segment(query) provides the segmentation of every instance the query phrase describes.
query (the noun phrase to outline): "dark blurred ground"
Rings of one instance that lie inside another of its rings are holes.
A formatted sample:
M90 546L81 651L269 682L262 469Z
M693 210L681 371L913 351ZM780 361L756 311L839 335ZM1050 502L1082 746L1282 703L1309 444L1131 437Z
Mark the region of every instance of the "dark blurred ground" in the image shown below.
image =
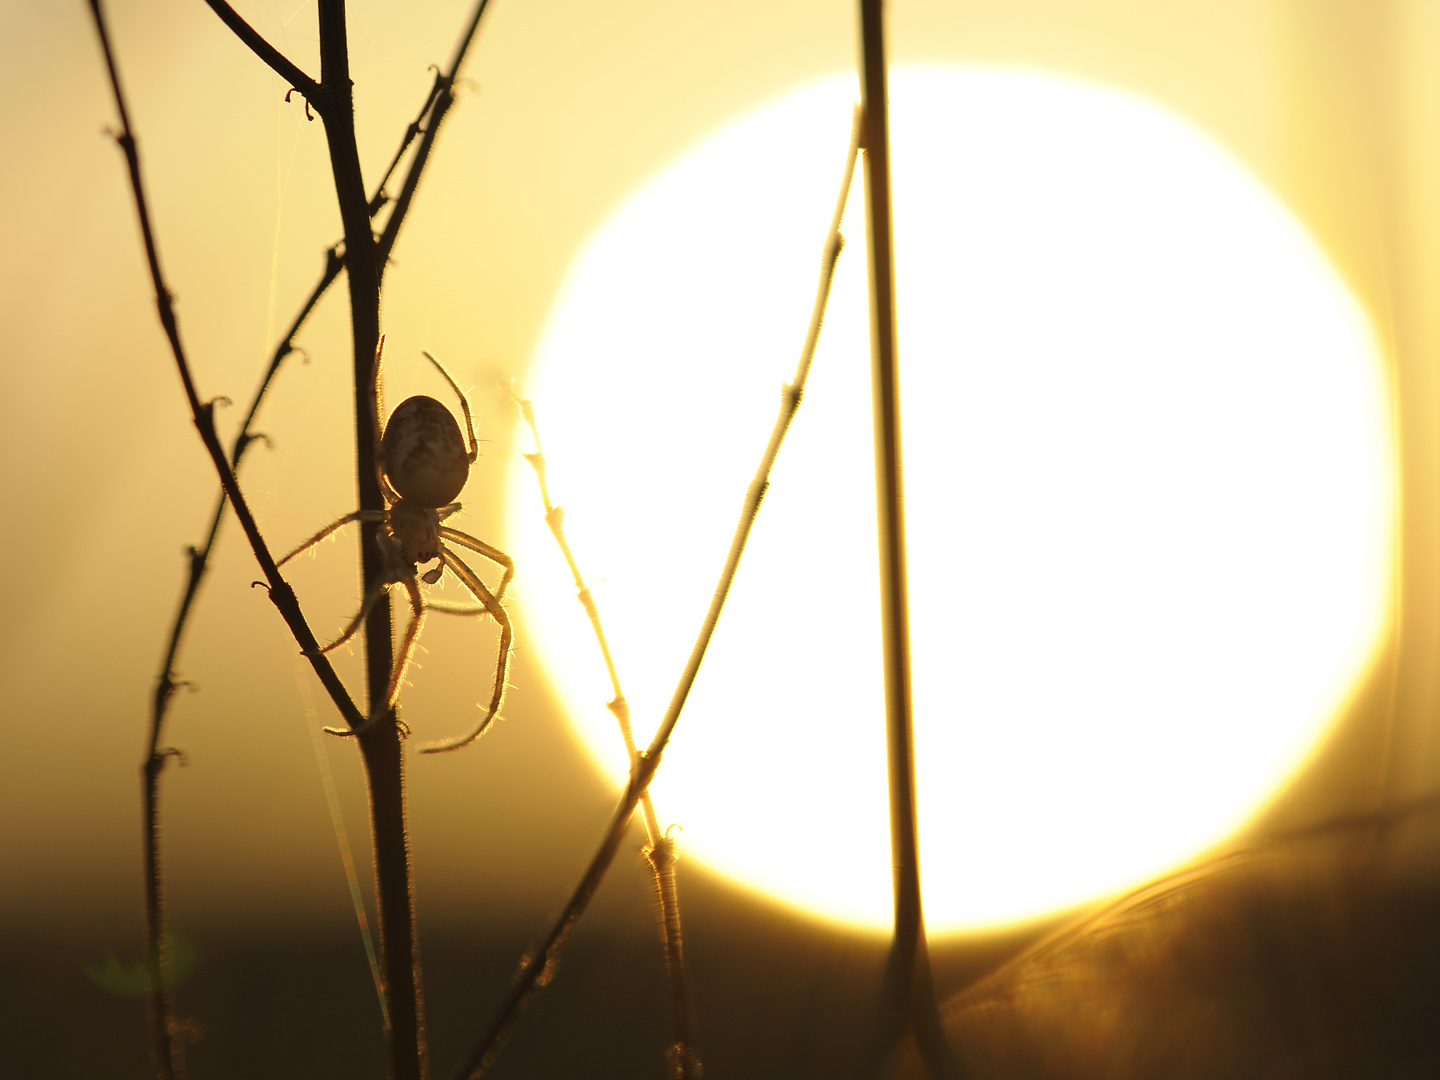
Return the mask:
M971 1079L1436 1077L1440 1069L1440 813L1428 808L1392 820L1367 819L1258 846L1151 885L1107 907L1002 934L934 943L935 973L949 1031ZM682 880L688 949L707 1078L858 1078L866 1071L885 942L797 916L689 865ZM178 995L178 1010L196 1033L188 1058L193 1079L384 1076L378 1006L354 924L303 927L233 924L179 928L202 958ZM620 859L570 944L557 976L523 1020L494 1077L664 1077L668 1018L662 969L641 860ZM117 931L26 939L11 926L0 940L0 1077L149 1078L143 1003L102 992L83 972L116 946ZM501 1000L521 955L543 932L545 913L537 911L528 924L420 925L434 1076L446 1078ZM126 933L132 957L139 954L138 920ZM918 1077L913 1059L900 1072Z
M1380 1078L1440 1077L1440 816L1428 807L1398 817L1363 820L1241 852L1152 885L1064 928L944 1004L945 1027L969 1078L1076 1080ZM912 1054L901 1073L906 1078L925 1076Z
M870 1050L874 1007L885 942L805 919L740 892L694 866L681 866L687 942L707 1077L824 1078L853 1076ZM359 935L353 924L303 929L257 925L176 928L200 953L199 965L178 994L178 1011L196 1030L188 1061L193 1079L384 1077L378 1007ZM621 860L569 945L556 977L526 1015L494 1074L498 1077L664 1077L668 1016L662 965L639 859ZM149 1079L144 1003L107 994L83 972L117 948L117 933L132 958L140 954L138 912L134 927L106 935L93 930L28 940L11 926L0 932L0 1077ZM445 1078L489 1019L523 953L541 933L543 913L530 925L495 928L420 925L433 1075ZM943 989L956 989L1008 956L1036 932L1030 930L982 941L938 946L935 971Z

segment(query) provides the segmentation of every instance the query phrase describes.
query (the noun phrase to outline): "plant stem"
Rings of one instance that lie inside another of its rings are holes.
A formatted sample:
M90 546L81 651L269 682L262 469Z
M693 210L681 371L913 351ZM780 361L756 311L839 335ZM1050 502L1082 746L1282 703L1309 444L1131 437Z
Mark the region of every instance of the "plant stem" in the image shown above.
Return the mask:
M422 1001L406 830L401 732L387 697L393 661L392 624L388 593L383 593L365 621L364 648L369 724L358 740L367 775L375 866L382 969L390 1021L387 1037L390 1077L394 1080L423 1080L427 1073ZM324 122L335 187L344 230L351 317L357 487L359 510L379 515L386 510L376 465L378 352L380 341L380 275L356 140L344 0L318 0L318 16L321 63L320 97L314 102ZM362 520L360 532L362 595L368 595L384 576L376 520Z
M842 183L823 250L821 272L812 313L794 378L782 387L780 409L758 468L747 490L729 551L698 636L663 718L648 748L635 757L629 782L587 870L540 947L529 954L509 993L484 1035L454 1075L459 1080L479 1076L494 1063L526 1006L553 976L567 938L584 913L614 859L635 809L647 791L685 704L717 624L769 482L768 478L790 424L800 405L823 321L836 266L843 244L840 225L850 189L861 132L859 111L855 115Z
M644 854L650 865L655 888L658 927L670 990L673 1038L669 1053L671 1076L677 1080L698 1080L704 1070L696 1048L694 1011L685 964L676 868L677 857L673 839L661 830L649 790L641 795L640 807L648 842ZM594 597L580 569L564 531L564 510L552 502L548 485L548 466L543 451L532 402L515 395L511 394L534 439L535 452L524 455L535 471L546 522L566 562L605 663L613 696L606 706L615 716L632 771L640 754L635 743L629 709Z
M283 581L240 491L235 474L219 442L213 422L214 401L201 404L184 351L168 287L164 281L145 196L137 141L133 134L110 40L99 0L90 0L92 16L101 44L121 126L116 142L124 152L160 320L175 360L193 420L266 579L271 596L343 717L361 719L327 659L318 653L318 646L288 585ZM166 706L178 685L170 673L184 623L204 569L203 554L193 551L190 578L171 639L166 667L155 691L149 752L142 768L149 982L148 991L152 1057L161 1080L176 1078L178 1054L168 986L168 963L160 854L159 779L168 758L179 752L158 745Z
M914 756L899 375L897 362L889 144L887 68L883 28L883 0L861 0L862 56L862 101L865 118L865 166L877 513L894 908L894 934L886 972L882 1016L882 1053L887 1053L907 1031L915 1031L928 1066L937 1078L958 1075L941 1030L930 971L920 888Z
M165 1080L178 1075L178 1054L168 986L160 838L159 783L166 761L180 752L160 746L164 720L179 683L174 674L180 643L217 537L226 501L233 505L265 575L271 596L346 722L354 729L365 723L308 628L290 587L283 581L237 486L236 471L254 435L250 427L281 363L294 350L293 339L346 261L336 248L329 249L325 271L274 352L255 394L227 461L212 422L214 403L201 404L181 345L177 323L160 267L141 180L139 157L99 0L90 1L121 123L117 141L126 156L161 322L172 348L195 424L221 478L222 492L203 548L191 548L188 580L171 632L152 703L149 745L142 772L147 939L152 976L149 994L152 1051L158 1074ZM480 0L452 57L449 73L441 73L381 181L374 198L365 201L364 244L353 245L355 220L344 211L353 208L349 180L360 181L344 34L343 1L321 15L331 28L328 70L341 76L343 94L328 93L270 46L222 0L209 0L213 9L264 60L294 83L318 108L333 103L342 134L338 157L346 163L345 182L336 174L347 232L347 248L367 252L374 297L371 340L378 341L378 278L375 241L367 220L384 204L384 188L413 138L423 130L423 139L386 224L382 258L387 258L412 200L440 124L453 99L453 79L474 37L487 0ZM371 746L366 758L370 773L380 775L386 803L401 810L376 823L377 859L393 867L397 849L405 869L400 890L381 888L381 910L404 910L409 956L414 952L405 844L398 730L390 748ZM369 460L374 460L374 422L360 426L362 443L369 442ZM411 1044L424 1046L417 1021ZM374 368L372 351L369 383L373 402ZM355 274L349 275L354 311ZM332 161L336 160L336 144L331 138ZM361 468L362 499L366 471ZM358 352L363 332L356 334ZM430 123L420 128L428 112Z

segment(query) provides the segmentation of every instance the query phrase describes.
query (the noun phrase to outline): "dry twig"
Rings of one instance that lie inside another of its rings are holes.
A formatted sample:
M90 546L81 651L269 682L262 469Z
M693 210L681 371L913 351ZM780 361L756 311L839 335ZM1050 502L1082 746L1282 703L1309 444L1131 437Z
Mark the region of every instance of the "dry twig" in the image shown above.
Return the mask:
M762 458L748 490L721 574L695 643L664 716L650 745L636 756L628 784L600 844L578 886L541 945L527 957L509 993L483 1037L455 1073L457 1080L479 1076L495 1061L527 1004L552 978L567 937L583 915L618 850L630 820L654 776L695 679L727 597L769 481L769 475L791 421L798 409L823 321L836 263L844 243L839 229L859 148L862 115L856 110L841 188L823 251L821 273L808 330L794 378L782 388L780 409Z

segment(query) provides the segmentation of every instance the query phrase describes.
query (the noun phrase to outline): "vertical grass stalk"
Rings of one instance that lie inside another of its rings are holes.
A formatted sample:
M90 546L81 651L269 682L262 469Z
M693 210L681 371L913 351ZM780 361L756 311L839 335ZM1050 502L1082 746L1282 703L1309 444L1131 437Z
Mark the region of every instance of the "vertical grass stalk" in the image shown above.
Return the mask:
M865 120L865 162L875 463L891 843L894 902L894 929L882 1004L881 1053L886 1055L906 1032L915 1033L931 1071L938 1078L957 1075L955 1064L941 1031L930 970L920 888L915 782L899 379L896 340L887 71L881 0L861 0L862 98Z

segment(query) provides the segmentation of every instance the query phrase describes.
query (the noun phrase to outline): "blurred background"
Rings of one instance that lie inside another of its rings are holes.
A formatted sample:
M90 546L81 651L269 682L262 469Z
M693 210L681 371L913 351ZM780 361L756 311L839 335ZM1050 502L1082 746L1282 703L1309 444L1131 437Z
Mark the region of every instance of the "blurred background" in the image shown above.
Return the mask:
M0 267L0 498L9 515L0 542L7 573L0 660L0 1065L23 1076L147 1076L143 1004L97 987L84 967L142 955L139 776L151 690L184 577L186 545L201 541L216 492L156 318L99 55L83 4L0 3L0 233L12 255ZM1145 95L1187 118L1236 156L1302 219L1369 313L1393 377L1401 504L1393 629L1317 757L1248 829L1255 839L1425 796L1440 781L1440 744L1431 736L1440 612L1436 313L1428 298L1439 283L1440 10L1422 0L897 0L889 6L892 58L1006 64L1076 76ZM435 352L473 393L485 446L467 497L468 532L498 538L514 416L495 383L524 370L569 263L589 234L638 183L723 121L803 81L854 64L858 40L854 4L819 0L701 6L684 0L494 0L388 276L384 314L391 357ZM261 590L251 555L228 525L185 641L166 743L184 749L188 765L166 772L163 809L172 926L200 957L177 1006L196 1028L195 1075L381 1076L378 1017L318 765L312 728L329 710ZM229 434L273 345L340 235L321 126L201 3L131 0L110 10L163 258L202 396L230 396ZM412 844L436 1069L444 1071L490 1014L519 958L575 883L616 795L575 742L524 638L523 611L504 724L474 751L408 765ZM704 1055L713 1076L834 1076L862 1049L885 942L778 906L685 862L680 872ZM637 833L503 1067L507 1075L660 1074L665 1021L660 962ZM345 295L336 289L312 318L257 424L273 445L251 451L242 480L264 529L281 550L353 507ZM469 5L451 0L398 7L352 3L350 40L361 154L368 180L379 174L451 49ZM407 705L431 715L467 714L489 674L473 667L473 639L432 619ZM1068 916L935 944L941 989L955 991ZM302 570L312 624L339 626L354 609L353 546L343 540ZM313 4L237 3L238 11L303 68L318 72ZM347 745L327 739L325 754L368 892L363 776ZM412 376L392 367L394 402Z

